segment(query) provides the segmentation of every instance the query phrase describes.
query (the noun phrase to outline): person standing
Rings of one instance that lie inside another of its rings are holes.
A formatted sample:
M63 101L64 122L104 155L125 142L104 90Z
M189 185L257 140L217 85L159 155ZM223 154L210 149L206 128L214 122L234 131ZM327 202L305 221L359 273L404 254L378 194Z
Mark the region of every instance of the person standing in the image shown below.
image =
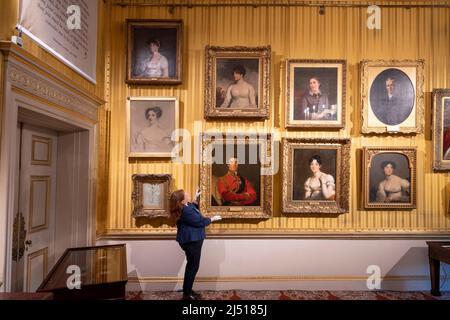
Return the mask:
M200 195L200 190L196 191L195 201L191 203L191 199L189 193L181 189L172 193L170 197L170 216L176 222L177 228L177 233L176 240L185 253L187 261L184 275L183 288L183 300L197 300L201 297L192 290L193 285L200 263L201 253L203 242L206 237L205 228L212 222L222 220L221 216L214 216L210 218L203 217L198 208L198 202Z

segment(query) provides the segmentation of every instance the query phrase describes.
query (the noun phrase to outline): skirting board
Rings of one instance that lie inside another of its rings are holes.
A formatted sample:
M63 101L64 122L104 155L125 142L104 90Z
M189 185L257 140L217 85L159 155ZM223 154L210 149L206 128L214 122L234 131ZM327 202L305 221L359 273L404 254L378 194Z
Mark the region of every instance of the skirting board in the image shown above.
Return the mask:
M194 284L194 289L199 290L256 290L339 290L362 291L372 290L367 287L366 278L354 276L342 277L304 276L306 277L254 277L235 279L235 277L214 279L201 277L197 278ZM130 277L127 286L127 291L181 291L183 280L179 278L136 278ZM428 290L430 285L430 278L422 276L408 276L403 277L387 277L382 279L379 290L412 291L419 291ZM446 291L450 290L450 277L443 276L441 279L441 290Z

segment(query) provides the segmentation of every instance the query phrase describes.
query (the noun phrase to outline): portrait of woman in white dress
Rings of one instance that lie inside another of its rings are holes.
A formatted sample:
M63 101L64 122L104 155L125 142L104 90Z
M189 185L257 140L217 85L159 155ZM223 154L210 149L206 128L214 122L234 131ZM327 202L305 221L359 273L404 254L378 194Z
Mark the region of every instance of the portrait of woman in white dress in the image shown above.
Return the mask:
M225 109L258 109L258 103L259 75L259 59L243 59L219 58L216 63L216 68L215 105L216 108Z
M174 97L157 97L153 98L139 97L134 97L129 99L129 136L130 156L153 156L168 157L172 156L173 149L176 143L171 140L172 133L177 129L178 117L178 100Z
M244 66L240 65L236 65L232 70L234 81L227 89L225 95L224 101L220 107L225 108L256 108L256 93L254 87L244 79L246 72Z
M379 207L384 204L387 207L394 207L397 205L406 205L410 204L414 201L413 196L415 189L413 180L413 169L415 166L411 151L406 148L398 150L406 153L396 152L380 152L371 156L368 163L368 189L367 191L369 200L367 203L368 206L373 205ZM366 155L370 155L371 150L368 150Z
M181 20L169 20L165 21L153 20L138 20L128 19L127 24L128 33L127 40L127 82L139 84L176 84L181 83L182 78L181 74L182 64L182 34L183 24Z
M376 202L390 203L395 202L410 202L410 182L407 180L400 177L395 174L396 163L392 161L385 161L380 164L385 176L384 180L379 183L376 195Z
M147 126L137 132L134 138L135 151L150 152L157 152L163 150L167 150L173 148L173 143L171 140L171 133L161 126L159 120L162 115L162 109L156 106L146 109L145 114L145 118L147 121Z
M153 38L148 41L149 56L141 62L140 71L142 72L138 75L141 77L160 78L160 77L165 78L169 77L168 68L168 61L166 57L159 52L161 45L161 41L155 38Z
M322 163L321 157L318 155L314 155L309 159L309 163L310 175L307 179L304 184L305 194L305 200L335 200L335 180L332 175L325 173L321 171Z

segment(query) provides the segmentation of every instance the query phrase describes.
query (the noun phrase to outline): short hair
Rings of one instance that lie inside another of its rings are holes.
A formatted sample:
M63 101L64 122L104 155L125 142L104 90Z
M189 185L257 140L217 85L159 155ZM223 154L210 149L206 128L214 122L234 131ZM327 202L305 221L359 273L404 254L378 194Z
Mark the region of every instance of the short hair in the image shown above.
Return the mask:
M228 164L231 164L232 160L236 160L234 161L238 163L238 158L236 157L230 157L228 160Z
M390 164L393 168L394 169L396 169L396 165L395 162L388 160L390 161L383 161L381 164L381 168L383 169L388 165Z
M314 161L315 159L320 166L322 165L321 157L318 155L313 155L309 160L308 162L310 166L311 164Z
M240 64L234 67L232 71L233 71L233 75L235 73L242 74L240 75L244 76L246 75L246 71L244 67Z
M162 111L160 107L156 106L155 107L151 107L146 109L145 114L145 118L148 119L148 116L149 112L153 111L156 115L158 119L159 118L162 116Z
M308 83L312 80L310 79L314 79L320 83L321 83L320 78L314 75L314 76L309 77L308 82Z
M151 38L147 41L147 45L149 45L153 43L156 44L159 48L161 45L160 40L155 38Z
M389 77L386 78L385 82L387 82L388 80L392 80L390 81L395 82L395 78L389 76Z

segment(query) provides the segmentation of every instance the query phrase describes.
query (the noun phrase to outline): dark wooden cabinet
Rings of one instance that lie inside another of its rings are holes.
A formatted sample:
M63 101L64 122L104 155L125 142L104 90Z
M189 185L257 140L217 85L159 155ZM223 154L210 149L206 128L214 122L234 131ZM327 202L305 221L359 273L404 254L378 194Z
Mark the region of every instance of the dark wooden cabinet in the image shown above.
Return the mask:
M89 247L67 249L44 280L36 292L52 292L54 299L60 300L101 299L125 299L125 288L127 281L126 247L124 243L120 245L113 245Z

